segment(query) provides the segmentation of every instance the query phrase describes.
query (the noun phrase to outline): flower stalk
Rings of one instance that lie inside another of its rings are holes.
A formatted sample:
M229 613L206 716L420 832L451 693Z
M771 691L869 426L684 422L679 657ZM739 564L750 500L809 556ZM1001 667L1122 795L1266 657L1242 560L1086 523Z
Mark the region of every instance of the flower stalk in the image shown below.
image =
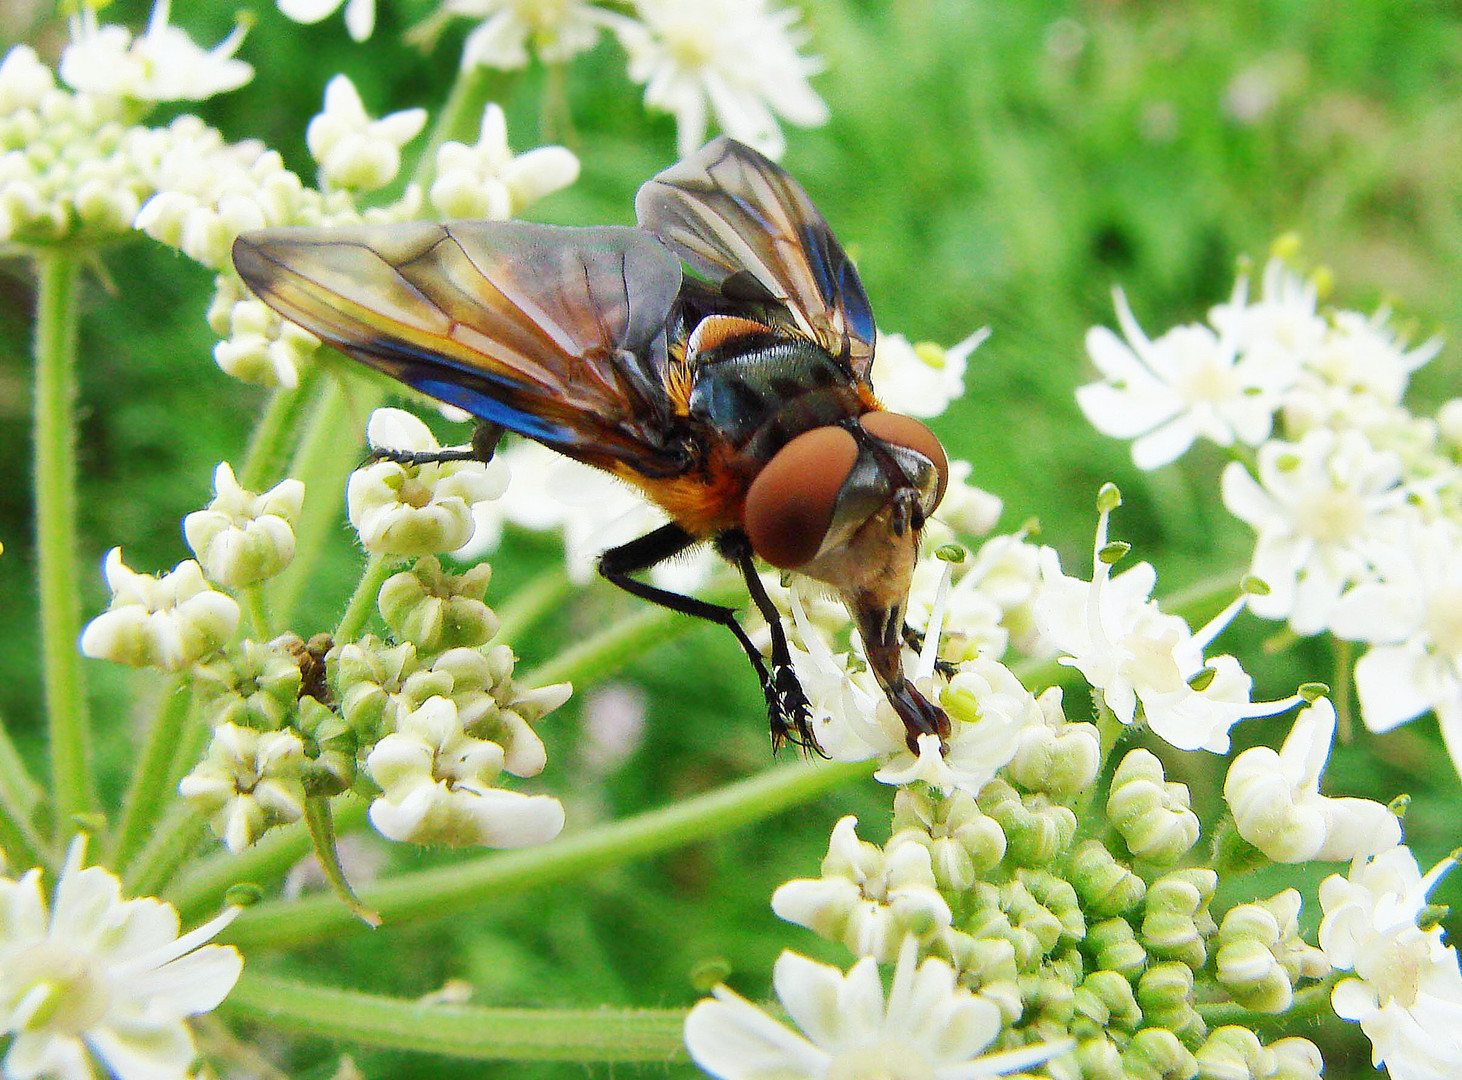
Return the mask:
M520 1009L445 1006L309 985L250 972L242 977L223 1008L228 1016L316 1037L345 1040L361 1045L485 1060L593 1062L671 1062L685 1059L681 1035L684 1010Z
M165 692L163 701L149 730L123 803L122 814L109 855L109 865L122 868L135 856L157 823L173 789L168 781L193 698L189 678L185 675L175 679Z
M37 552L45 697L58 828L69 833L72 815L92 809L92 786L88 751L85 691L77 642L81 630L76 535L76 445L75 406L77 387L79 256L57 247L36 254L39 279L35 344L34 444Z

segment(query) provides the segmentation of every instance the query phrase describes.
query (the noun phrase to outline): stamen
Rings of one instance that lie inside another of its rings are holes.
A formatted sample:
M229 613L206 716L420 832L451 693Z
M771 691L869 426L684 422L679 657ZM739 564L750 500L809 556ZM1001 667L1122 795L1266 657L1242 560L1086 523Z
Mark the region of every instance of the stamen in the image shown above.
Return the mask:
M939 640L942 633L952 579L953 563L946 562L937 588L934 602L927 625L922 649L916 668L914 677L916 682L932 679L938 657Z

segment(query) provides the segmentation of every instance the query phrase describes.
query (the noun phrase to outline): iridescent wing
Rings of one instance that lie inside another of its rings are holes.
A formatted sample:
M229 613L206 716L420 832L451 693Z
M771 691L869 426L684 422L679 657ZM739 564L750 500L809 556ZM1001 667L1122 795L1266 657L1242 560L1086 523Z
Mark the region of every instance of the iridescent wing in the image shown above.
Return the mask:
M766 297L787 308L794 328L846 362L857 377L865 381L872 361L875 331L870 305L853 264L803 189L786 171L751 148L723 136L641 186L635 202L640 227L655 234L700 275L727 294L744 293L750 299Z
M272 308L347 354L423 392L591 464L611 469L617 461L646 476L677 475L687 464L670 434L671 407L665 390L666 322L682 281L680 263L659 240L636 228L565 228L517 222L466 221L443 224L420 222L375 226L269 229L241 235L233 248L234 263L247 285Z

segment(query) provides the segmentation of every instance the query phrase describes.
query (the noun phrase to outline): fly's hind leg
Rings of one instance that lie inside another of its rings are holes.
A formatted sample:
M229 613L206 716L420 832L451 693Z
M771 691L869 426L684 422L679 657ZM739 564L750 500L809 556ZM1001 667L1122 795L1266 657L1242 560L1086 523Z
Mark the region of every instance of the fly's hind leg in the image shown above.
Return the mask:
M800 688L791 672L788 653L785 675L778 664L774 635L773 669L769 670L763 656L736 619L734 609L656 587L630 576L664 562L700 541L679 525L670 523L640 538L604 552L597 565L601 576L630 594L674 611L724 626L732 632L759 677L767 703L774 748L789 740L816 748L807 718L810 714ZM785 654L785 637L781 646Z
M416 466L463 461L490 462L506 429L495 422L478 419L470 443L467 447L442 448L428 451L413 451L384 448L374 449L368 457L367 461L390 461L398 464Z
M774 747L789 740L807 752L826 757L811 726L812 709L793 667L789 648L779 612L764 589L753 562L750 542L744 533L735 529L717 538L717 549L741 572L751 598L768 624L772 642L770 678L764 682L768 702Z

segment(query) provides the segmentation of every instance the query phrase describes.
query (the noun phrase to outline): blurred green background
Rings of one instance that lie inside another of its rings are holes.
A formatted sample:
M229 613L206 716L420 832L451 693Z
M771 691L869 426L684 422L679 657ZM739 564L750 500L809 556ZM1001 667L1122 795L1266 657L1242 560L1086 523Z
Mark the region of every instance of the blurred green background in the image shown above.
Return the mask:
M1365 311L1392 299L1415 335L1462 339L1462 6L1454 3L1038 3L812 0L801 22L827 69L813 81L833 112L822 130L789 130L785 165L801 180L856 258L882 328L948 344L987 323L995 334L971 361L966 396L934 424L953 454L975 461L975 480L1005 499L1004 529L1034 518L1070 568L1088 559L1096 487L1113 479L1127 496L1113 529L1158 567L1161 593L1243 566L1251 536L1218 502L1219 453L1205 446L1151 476L1134 471L1124 445L1096 436L1076 410L1071 392L1092 373L1082 345L1087 326L1112 322L1111 288L1120 282L1150 332L1198 318L1229 293L1240 256L1261 264L1276 235L1297 231L1304 259L1333 270L1335 302ZM833 821L857 812L866 838L885 840L888 793L868 785L719 840L426 928L386 929L285 958L249 958L263 967L391 994L425 994L452 977L470 980L481 1004L687 1005L697 997L690 972L713 960L730 963L732 985L755 998L766 995L771 961L784 946L843 964L847 955L771 915L767 898L779 882L816 873ZM186 557L178 519L206 502L214 464L239 458L263 396L217 370L203 313L210 278L196 265L140 237L108 252L86 286L82 334L82 529L88 614L105 605L100 560L117 543L134 569L163 570ZM622 767L603 776L584 762L583 693L542 725L551 765L537 785L566 799L572 828L633 813L768 766L761 697L729 635L694 627L618 677L648 695L646 739ZM399 40L435 6L383 0L375 36L363 47L348 41L338 15L313 28L289 24L271 6L252 0L253 27L241 54L258 69L250 86L195 109L232 139L262 138L309 180L303 132L334 72L350 74L372 113L443 102L468 24L459 20L425 53ZM544 114L545 73L536 67L501 84L514 149L563 140L582 158L582 179L529 214L565 224L630 223L636 185L675 158L672 120L645 114L617 44L608 39L567 67L567 113ZM28 753L41 753L28 473L28 339L32 284L21 261L0 262L0 457L13 471L0 493L1 714ZM1331 761L1328 789L1386 800L1405 790L1415 797L1406 832L1424 868L1458 844L1458 779L1429 717L1380 739L1362 732ZM109 790L117 791L160 680L99 663L88 665L99 766ZM1270 657L1255 645L1275 630L1244 617L1224 640L1256 675L1256 696L1280 697L1302 679L1334 680L1328 650L1311 642ZM636 606L607 587L596 585L515 646L527 667ZM298 630L306 636L333 623L360 565L342 523ZM357 1053L366 1075L574 1076L581 1068L479 1065ZM558 558L551 538L514 535L495 558L492 603ZM53 60L65 32L47 4L0 6L0 41L29 40ZM1332 1078L1369 1075L1369 1048L1357 1029L1335 1023L1315 1032ZM1416 378L1410 402L1421 413L1459 392L1459 350L1452 343ZM206 43L228 32L233 6L177 0L172 20ZM1203 810L1215 808L1224 761L1195 755L1173 765ZM318 1044L280 1048L261 1043L297 1076L329 1076L334 1049ZM1252 721L1236 730L1236 746L1280 740L1288 725ZM395 868L441 858L366 842ZM119 1L104 16L140 28L147 5ZM1267 896L1294 879L1280 874L1245 886ZM1440 902L1462 899L1460 879L1433 895ZM1082 693L1070 693L1068 713L1081 716Z

